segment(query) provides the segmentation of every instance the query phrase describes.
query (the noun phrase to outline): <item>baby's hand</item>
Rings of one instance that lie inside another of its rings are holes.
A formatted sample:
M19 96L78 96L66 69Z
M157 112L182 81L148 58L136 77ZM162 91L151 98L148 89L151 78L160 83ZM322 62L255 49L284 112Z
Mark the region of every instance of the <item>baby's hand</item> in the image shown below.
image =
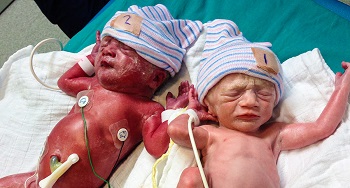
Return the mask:
M101 41L100 40L100 31L98 30L96 31L96 35L95 37L96 43L93 48L90 55L90 58L88 57L91 63L92 62L94 64L95 57L97 56L99 49Z
M175 99L174 95L170 92L169 91L166 97L166 109L170 109L185 108L188 104L188 94L190 89L190 85L188 81L183 81L178 88L178 97L176 98Z
M188 109L192 109L197 113L198 117L201 121L217 121L217 119L215 117L208 113L207 109L202 105L200 103L198 99L198 94L193 85L190 86L189 96L189 100Z
M347 91L350 92L350 63L348 62L344 62L343 60L342 64L341 64L344 70L344 72L343 74L339 72L337 74L336 72L335 81L335 85L336 89L338 87L342 88L346 87Z

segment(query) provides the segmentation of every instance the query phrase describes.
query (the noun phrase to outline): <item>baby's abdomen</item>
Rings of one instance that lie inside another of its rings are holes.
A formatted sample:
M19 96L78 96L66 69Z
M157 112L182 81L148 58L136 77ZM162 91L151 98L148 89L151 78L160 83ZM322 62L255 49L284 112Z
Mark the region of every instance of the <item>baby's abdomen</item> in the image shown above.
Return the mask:
M88 155L88 150L90 150L91 162L96 173L105 179L109 176L117 157L116 154L116 149L109 139L105 131L98 125L96 125L96 121L90 116L86 117L87 127L87 137L85 137L85 130L83 121L80 113L70 114L60 121L54 128L48 137L39 166L38 173L38 180L44 179L51 174L50 165L50 161L52 157L57 157L57 160L62 163L66 161L69 156L74 153L78 155L79 161L71 166L57 181L53 187L100 187L103 183L103 181L96 177L93 172Z

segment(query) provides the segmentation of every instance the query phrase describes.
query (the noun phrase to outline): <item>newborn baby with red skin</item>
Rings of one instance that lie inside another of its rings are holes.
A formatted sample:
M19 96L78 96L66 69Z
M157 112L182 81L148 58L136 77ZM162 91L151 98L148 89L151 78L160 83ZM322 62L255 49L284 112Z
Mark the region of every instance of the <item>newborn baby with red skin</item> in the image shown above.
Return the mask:
M199 35L201 28L200 22L196 22L173 19L167 9L162 5L140 8L132 5L127 12L117 12L106 25L101 35L97 31L96 38L96 44L88 57L81 60L60 77L57 85L66 93L77 98L77 102L67 116L58 122L48 137L36 172L14 175L0 179L0 187L25 185L29 187L39 187L39 182L54 172L57 166L67 160L72 153L77 154L79 160L74 164L54 183L52 187L100 187L106 182L113 171L123 159L127 157L140 142L144 141L145 148L153 156L158 158L168 149L169 137L167 133L167 122L161 123L161 112L165 110L161 104L152 100L155 91L170 77L179 71L186 49ZM158 12L160 17L149 18L149 11ZM173 24L177 26L177 32L167 32ZM176 104L171 105L167 104L167 108L177 108ZM177 36L178 32L187 33L187 35Z
M48 164L53 155L61 161L65 161L71 153L76 153L80 158L79 162L74 164L54 185L73 185L77 182L84 182L85 186L99 187L102 182L98 180L91 170L88 157L81 110L84 110L84 115L87 126L88 139L92 162L95 171L102 177L107 178L111 172L118 158L123 159L143 140L148 152L154 157L158 157L166 151L169 139L166 133L166 123L161 124L160 113L165 109L162 105L151 100L154 92L167 78L167 72L151 64L140 56L131 48L111 37L107 36L102 39L100 48L95 60L95 77L84 77L84 73L78 65L66 72L59 80L59 87L64 91L74 96L87 96L89 101L86 106L82 109L76 104L68 115L56 125L49 136L39 165L38 176L39 181L52 173ZM125 141L118 140L118 133L119 129L126 129L128 134Z

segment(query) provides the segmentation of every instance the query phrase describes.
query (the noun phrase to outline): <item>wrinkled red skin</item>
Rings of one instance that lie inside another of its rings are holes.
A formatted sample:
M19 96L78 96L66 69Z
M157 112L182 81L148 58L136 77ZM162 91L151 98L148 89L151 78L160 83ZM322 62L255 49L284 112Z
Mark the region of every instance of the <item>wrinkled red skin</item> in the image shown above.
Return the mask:
M81 92L89 97L89 104L83 108L87 126L87 132L93 167L96 173L106 180L110 175L119 155L118 163L128 156L143 139L147 151L155 157L160 157L167 149L169 142L169 137L167 133L167 122L161 123L161 112L165 109L162 105L151 100L155 90L167 79L167 72L151 64L137 54L134 50L110 37L104 37L95 58L89 57L95 60L95 75L89 78L77 63L61 77L58 82L59 87L69 95L76 96ZM84 126L82 118L81 108L76 103L69 114L60 121L53 129L48 138L37 170L38 176L36 180L26 183L31 187L38 187L39 181L50 175L50 158L55 155L62 163L66 161L69 155L76 153L79 157L79 161L75 164L57 180L53 187L85 187L100 187L105 183L95 176L90 166L84 133ZM25 179L29 177L34 173L27 173L6 177L0 180L0 187L23 185ZM116 133L121 128L127 128L129 135L121 151L122 143L118 139ZM22 182L14 181L16 178Z

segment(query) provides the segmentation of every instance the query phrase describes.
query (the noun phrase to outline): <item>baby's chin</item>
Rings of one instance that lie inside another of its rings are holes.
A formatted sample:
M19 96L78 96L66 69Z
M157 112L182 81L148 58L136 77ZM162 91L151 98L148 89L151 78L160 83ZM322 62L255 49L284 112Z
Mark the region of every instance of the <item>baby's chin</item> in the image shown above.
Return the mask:
M253 133L258 131L261 126L262 125L255 123L257 122L253 122L249 121L250 122L244 121L240 121L236 122L231 124L232 125L224 126L229 129L234 130L241 132L248 133Z

